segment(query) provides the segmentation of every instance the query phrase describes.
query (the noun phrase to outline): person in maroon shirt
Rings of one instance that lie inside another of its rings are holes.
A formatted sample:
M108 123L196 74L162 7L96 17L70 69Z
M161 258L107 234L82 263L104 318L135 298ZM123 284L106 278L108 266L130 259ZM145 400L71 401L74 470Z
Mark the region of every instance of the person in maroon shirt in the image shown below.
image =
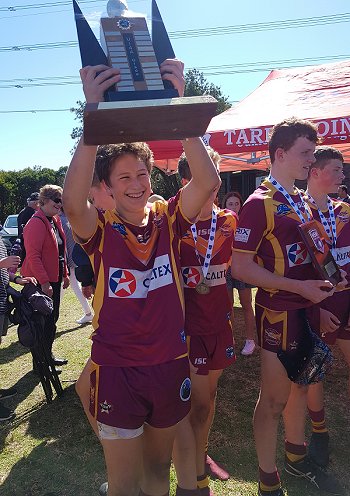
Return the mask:
M302 193L293 185L296 179L305 180L312 165L315 161L314 152L318 139L316 127L309 122L290 118L273 127L269 143L269 151L271 162L271 175L248 199L242 209L235 238L232 262L232 276L259 287L256 298L256 320L259 344L261 348L261 389L254 415L254 432L259 465L259 496L283 496L276 464L276 448L279 419L283 412L286 443L285 470L292 475L306 479L321 489L333 490L332 494L341 494L339 485L330 474L325 473L306 456L305 434L304 430L307 388L291 382L277 354L280 349L292 355L303 335L307 323L304 309L323 300L334 293L335 289L329 281L318 280L298 231L298 225L311 219L311 213L303 198ZM287 402L291 391L295 391L295 402Z
M176 238L182 230L181 223L193 223L212 190L221 183L218 174L200 138L189 138L182 142L191 166L193 180L171 204L158 202L148 208L147 203L151 191L149 173L153 157L146 144L125 144L106 147L106 166L104 180L107 190L115 199L115 210L101 214L87 201L96 155L96 146L87 146L81 139L67 173L63 194L65 210L77 239L85 244L93 262L97 284L95 297L98 307L93 323L95 329L92 352L95 361L91 375L91 404L95 411L107 467L108 481L99 491L110 496L169 495L169 471L176 424L189 410L190 385L186 353L177 360L171 354L183 349L184 333L178 328L176 349L161 349L162 356L155 355L157 340L163 343L165 330L162 326L169 304L155 306L155 296L160 287L175 297L169 302L183 310L183 303L179 281L179 255L176 251ZM101 101L105 90L120 80L119 70L102 66L82 68L81 76L87 102L95 103ZM184 88L183 64L176 60L167 60L161 66L162 78L170 80L182 96ZM108 301L112 309L121 308L124 302L137 313L108 315ZM139 351L143 341L147 343L141 353L135 353L132 367L132 349ZM109 244L111 239L115 245L115 263ZM126 345L124 350L117 339L117 334ZM167 232L169 252L166 253L165 238ZM150 305L157 309L150 319ZM139 317L133 333L134 315ZM164 244L162 248L158 245L158 241ZM173 333L168 336L174 341Z
M195 445L191 451L195 452L197 481L201 496L215 496L209 485L209 475L226 481L230 475L208 455L208 439L215 412L218 381L224 369L230 366L235 360L234 343L230 319L231 307L226 285L226 273L231 258L233 238L237 222L237 216L229 210L219 209L214 203L218 191L216 187L201 210L198 220L188 228L182 237L180 246L181 268L184 285L185 303L185 327L191 367L192 399L190 422L194 433ZM174 462L178 479L183 486L189 487L191 474L191 458L187 459L184 453L191 450L190 443L191 434L183 422L176 438L174 454ZM187 158L184 153L179 159L178 170L183 186L189 183L192 177ZM219 168L220 155L208 146L208 152L217 168ZM184 477L188 472L188 480Z
M339 267L346 272L348 281L350 281L350 205L339 199L333 200L327 195L336 193L344 179L343 166L344 158L339 150L329 146L322 146L317 149L315 153L316 162L310 168L306 193L309 204L319 228L327 242L331 247L334 258ZM349 321L350 299L350 285L348 284L345 289L324 300L318 305L313 306L309 318L311 326L329 346L337 344L349 367L350 365L350 340ZM323 381L309 386L308 395L308 404L309 414L312 421L312 432L308 452L315 462L321 466L326 467L329 462L329 436L325 416L323 388ZM347 388L350 396L350 381Z

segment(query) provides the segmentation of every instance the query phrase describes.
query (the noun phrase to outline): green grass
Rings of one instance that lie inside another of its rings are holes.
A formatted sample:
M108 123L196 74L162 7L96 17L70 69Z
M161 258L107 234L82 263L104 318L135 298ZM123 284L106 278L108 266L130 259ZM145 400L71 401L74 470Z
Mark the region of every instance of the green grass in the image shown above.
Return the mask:
M106 480L102 449L91 431L74 390L74 383L89 355L91 326L79 327L74 321L81 316L81 309L70 289L64 296L55 347L56 355L69 357L69 364L63 368L61 378L65 392L63 398L55 399L51 405L46 404L43 391L37 379L31 372L31 355L18 343L15 328L11 327L7 336L3 340L0 353L1 387L16 386L20 394L5 403L16 409L17 417L12 423L0 425L0 496L96 496L99 485ZM225 483L211 482L217 496L256 496L257 463L252 433L252 416L259 389L259 354L250 357L238 356L236 364L224 373L220 383L217 412L210 440L210 453L216 459L223 462L231 474L231 479ZM350 430L349 399L347 395L347 370L340 355L336 352L336 363L326 383L326 406L333 447L331 468L343 483L350 495L349 453L350 443ZM281 469L283 483L287 496L311 496L319 494L305 483L286 476ZM243 342L243 322L241 309L236 307L235 330L237 350L241 349ZM278 467L283 468L283 434L281 429L279 438ZM175 488L174 474L172 470L172 496Z

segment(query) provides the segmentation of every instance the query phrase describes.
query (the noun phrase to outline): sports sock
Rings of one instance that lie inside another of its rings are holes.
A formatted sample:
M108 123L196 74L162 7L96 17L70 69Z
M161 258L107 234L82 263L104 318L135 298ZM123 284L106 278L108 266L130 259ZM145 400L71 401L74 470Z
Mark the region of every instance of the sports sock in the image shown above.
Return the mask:
M151 495L144 493L140 488L140 491L139 496L151 496ZM164 496L169 496L169 491L163 495Z
M317 433L323 433L328 432L328 430L326 426L325 417L325 412L324 408L316 412L309 409L308 410L309 414L312 424L312 432Z
M209 485L210 480L208 476L209 475L204 474L202 475L197 477L197 484L198 488L202 489L208 487Z
M184 489L178 486L177 485L176 492L176 496L198 496L199 493L197 489L187 490L189 489Z
M287 458L290 462L296 462L302 460L306 455L306 444L298 445L291 443L286 440L285 441L285 450Z
M260 489L262 492L266 492L278 490L281 487L280 478L276 467L274 472L270 473L264 472L259 466L259 485Z

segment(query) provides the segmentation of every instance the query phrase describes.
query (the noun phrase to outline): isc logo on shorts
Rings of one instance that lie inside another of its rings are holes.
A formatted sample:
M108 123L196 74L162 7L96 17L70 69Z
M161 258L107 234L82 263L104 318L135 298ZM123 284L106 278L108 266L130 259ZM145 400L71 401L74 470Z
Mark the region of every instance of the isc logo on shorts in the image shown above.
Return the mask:
M201 357L199 358L195 358L194 363L196 365L206 365L207 361L207 358L206 357L202 358Z
M109 297L116 298L146 298L149 291L151 291L172 284L173 280L172 272L169 257L168 255L163 255L156 258L154 264L153 268L145 271L132 270L112 267L109 268Z

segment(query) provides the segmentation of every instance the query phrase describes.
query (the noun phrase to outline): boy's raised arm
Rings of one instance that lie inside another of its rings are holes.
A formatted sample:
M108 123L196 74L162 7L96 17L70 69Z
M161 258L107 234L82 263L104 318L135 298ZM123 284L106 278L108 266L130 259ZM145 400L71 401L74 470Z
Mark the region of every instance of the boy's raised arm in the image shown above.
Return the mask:
M192 177L191 181L183 188L182 197L182 206L184 215L191 220L195 219L212 192L220 185L221 180L215 166L207 152L205 145L200 138L188 138L182 142L185 154L191 171Z
M92 181L97 147L85 145L82 137L71 161L66 175L63 193L63 203L65 211L73 230L82 240L86 240L90 238L94 232L97 219L97 211L88 201L88 196ZM119 70L110 68L106 66L102 66L87 67L81 69L80 74L87 103L95 103L103 100L103 95L105 90L120 79Z

